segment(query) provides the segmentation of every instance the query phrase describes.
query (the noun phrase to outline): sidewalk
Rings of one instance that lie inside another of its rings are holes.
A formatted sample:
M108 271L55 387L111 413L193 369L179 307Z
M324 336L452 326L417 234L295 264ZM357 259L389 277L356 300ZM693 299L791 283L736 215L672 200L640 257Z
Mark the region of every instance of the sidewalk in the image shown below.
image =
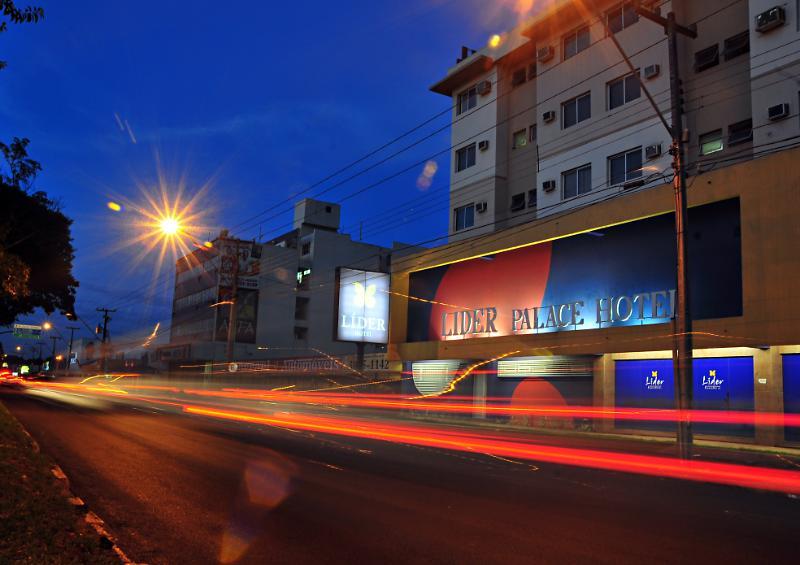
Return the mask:
M0 402L0 563L63 564L91 563L95 564L120 563L119 557L108 547L104 547L97 532L86 523L69 502L63 487L54 476L51 462L38 451L35 444Z

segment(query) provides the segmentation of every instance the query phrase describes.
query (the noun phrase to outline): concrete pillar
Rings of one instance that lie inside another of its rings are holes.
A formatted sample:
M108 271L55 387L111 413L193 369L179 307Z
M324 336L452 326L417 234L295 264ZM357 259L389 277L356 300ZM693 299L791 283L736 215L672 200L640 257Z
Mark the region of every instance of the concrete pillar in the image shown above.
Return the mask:
M614 408L615 404L615 366L611 354L605 354L595 359L593 366L593 404L595 408ZM594 429L598 431L607 432L612 432L614 429L614 421L610 419L600 419L594 421Z
M764 350L757 351L754 355L754 409L756 413L755 439L757 444L768 445L780 445L784 440L784 430L782 426L777 426L761 424L756 416L760 413L779 413L783 411L783 381L782 358L778 347L771 347Z
M486 414L487 380L487 374L483 373L473 375L473 417L479 419L486 419Z

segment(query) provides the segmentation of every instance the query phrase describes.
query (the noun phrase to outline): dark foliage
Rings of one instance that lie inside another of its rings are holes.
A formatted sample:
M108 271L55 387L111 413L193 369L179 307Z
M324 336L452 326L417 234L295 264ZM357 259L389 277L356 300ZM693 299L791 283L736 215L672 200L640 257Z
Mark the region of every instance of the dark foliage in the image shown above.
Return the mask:
M73 311L77 283L72 274L72 262L74 258L70 228L72 221L61 212L58 205L42 191L31 192L32 183L41 166L27 155L28 140L15 138L9 146L0 142L0 150L5 158L7 172L0 173L0 274L6 283L0 291L0 325L10 324L19 316L40 308L49 314L56 310L68 313Z
M44 19L44 8L28 6L23 8L16 6L15 0L0 0L0 33L7 31L9 21L14 24L35 23ZM5 61L0 60L0 69L2 69L7 65Z

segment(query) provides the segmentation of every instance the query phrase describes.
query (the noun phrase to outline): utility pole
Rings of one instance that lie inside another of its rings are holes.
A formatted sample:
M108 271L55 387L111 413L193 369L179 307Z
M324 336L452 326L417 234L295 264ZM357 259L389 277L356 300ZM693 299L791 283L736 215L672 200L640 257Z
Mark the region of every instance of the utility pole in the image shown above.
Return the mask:
M56 347L56 343L59 338L56 336L50 336L52 343L51 357L53 365L52 364L52 369L55 370L55 364L56 366L55 357Z
M226 358L228 363L234 362L234 348L236 336L237 314L236 310L237 302L239 270L239 240L228 240L234 242L230 279L231 286L228 325L227 339Z
M66 361L66 370L68 374L71 369L71 356L73 349L73 345L74 331L79 330L81 327L73 326L67 326L66 329L70 330L70 335L68 351L68 355Z
M102 369L104 373L107 372L107 348L106 343L108 339L108 323L111 319L108 313L114 313L117 309L101 308L96 308L97 312L103 312L102 339L101 351L102 361Z
M675 306L673 362L677 403L681 416L678 422L677 440L681 457L687 459L691 457L692 433L689 411L692 406L693 379L692 374L693 341L690 306L687 228L686 162L683 118L684 112L681 81L679 71L678 33L693 39L697 37L696 30L677 24L674 12L670 12L665 18L640 6L637 1L636 10L639 15L662 26L668 38L670 72L671 120L670 132L672 139L670 152L673 157L675 212L677 302Z

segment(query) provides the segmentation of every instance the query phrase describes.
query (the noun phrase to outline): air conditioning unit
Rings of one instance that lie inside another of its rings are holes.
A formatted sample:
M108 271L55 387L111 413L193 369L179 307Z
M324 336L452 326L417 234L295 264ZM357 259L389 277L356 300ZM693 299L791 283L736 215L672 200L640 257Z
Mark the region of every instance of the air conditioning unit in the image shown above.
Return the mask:
M656 77L660 74L660 64L653 64L645 67L643 74L645 79L652 79Z
M479 95L488 95L491 91L492 85L491 81L486 80L481 82L477 85L477 91Z
M648 159L654 159L660 156L662 152L661 148L661 144L654 144L646 146L645 151L645 157Z
M537 50L537 61L541 63L546 62L550 60L554 57L554 50L553 46L549 45L548 46L542 47Z
M757 15L755 21L757 32L764 33L781 26L785 24L786 16L784 8L779 6L776 6Z
M638 188L644 185L645 183L644 179L639 178L641 179L637 179L625 182L623 185L623 189L626 190L635 189L633 188Z
M482 201L477 203L475 208L478 213L485 213L487 210L487 203L486 201Z
M552 192L556 187L556 181L554 180L547 180L542 183L542 187L545 192Z
M790 112L789 103L780 103L782 104L775 105L768 108L768 117L770 121L776 121L784 119L788 117Z
M555 111L550 110L552 111L547 111L543 113L543 121L547 123L553 122L556 119L556 115Z
M489 141L487 140L482 140L478 142L478 148L480 151L484 151L488 150L489 146Z

